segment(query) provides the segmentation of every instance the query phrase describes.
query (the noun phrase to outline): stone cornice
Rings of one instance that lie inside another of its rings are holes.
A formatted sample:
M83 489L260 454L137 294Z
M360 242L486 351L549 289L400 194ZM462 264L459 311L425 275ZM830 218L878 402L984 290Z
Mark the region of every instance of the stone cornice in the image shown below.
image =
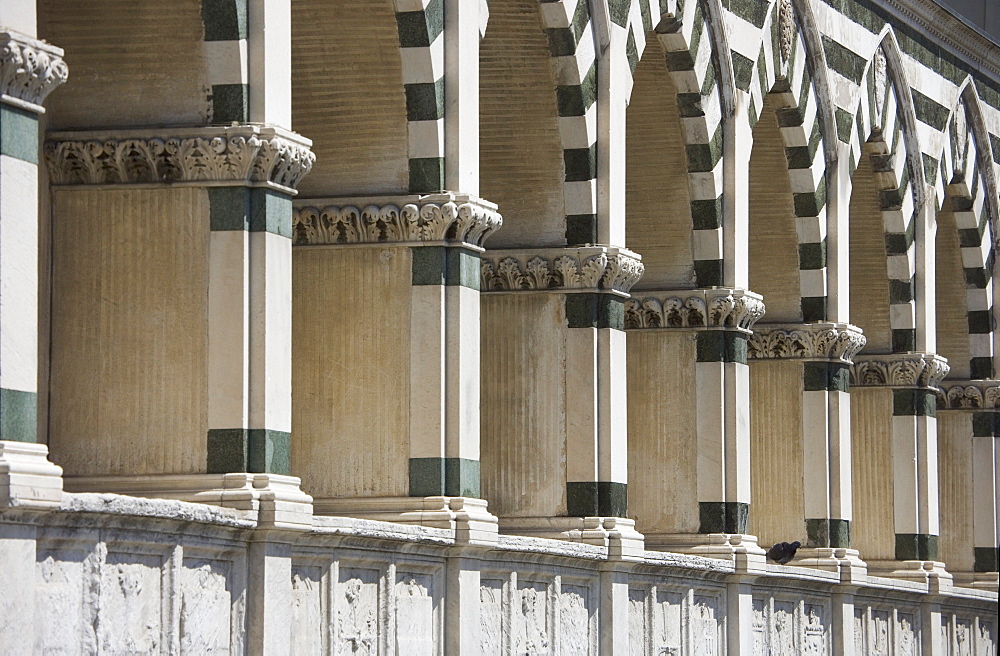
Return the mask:
M482 255L482 292L558 291L579 291L610 292L626 297L631 287L639 280L644 270L640 256L624 248L597 246L588 247L517 250L491 250Z
M937 409L993 409L1000 408L1000 380L967 380L963 381L945 381L937 391Z
M220 184L276 187L288 193L294 193L294 188L311 169L316 157L310 150L311 141L291 132L272 126L243 124L231 126L57 132L49 133L44 146L44 155L53 185L116 185L170 183L206 185Z
M975 68L1000 82L1000 50L995 42L978 27L973 26L944 7L931 0L879 0L879 4L883 6L907 24L968 62Z
M861 329L851 324L823 322L803 324L759 324L754 328L753 333L748 341L748 359L785 359L833 361L850 364L857 353L864 347L866 340Z
M0 32L0 101L38 113L44 113L42 104L46 96L54 89L68 79L68 68L62 57L64 53L62 49L13 31L5 30Z
M625 306L625 329L719 329L730 328L749 333L755 322L764 316L765 306L761 296L748 290L728 288L654 291L637 291Z
M866 355L863 359L855 361L851 371L851 387L908 387L937 388L950 369L946 359L935 354L911 352L907 353L884 355Z
M419 196L322 199L299 200L293 212L293 232L295 245L323 245L455 241L482 247L484 240L502 226L502 219L494 204L474 197L450 194Z

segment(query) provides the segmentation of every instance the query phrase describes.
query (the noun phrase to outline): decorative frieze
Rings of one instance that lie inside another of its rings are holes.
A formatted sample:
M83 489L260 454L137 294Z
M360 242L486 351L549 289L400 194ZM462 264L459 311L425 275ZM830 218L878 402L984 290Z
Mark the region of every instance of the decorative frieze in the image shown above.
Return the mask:
M50 133L43 149L52 183L58 185L102 185L163 183L238 184L278 186L290 193L313 166L315 155L310 151L311 141L291 132L269 126L238 125L229 127L214 127Z
M44 112L42 104L46 96L54 89L68 79L68 67L62 58L63 50L59 48L16 32L6 30L0 32L0 100L38 113Z
M752 327L765 314L765 306L760 295L747 290L722 288L649 292L643 290L625 303L625 329L652 329L675 328L685 329L732 328L749 333Z
M592 246L593 247L519 250L506 250L488 251L483 255L481 267L483 292L538 291L609 291L624 296L641 277L644 269L639 255L623 248Z
M308 206L296 207L293 214L293 234L295 245L322 245L399 242L456 241L481 247L486 238L502 226L502 218L492 203L473 197L444 194L424 196L338 199L334 202L320 203L310 199Z
M968 380L966 381L950 381L936 390L938 409L989 409L1000 408L1000 380Z
M861 330L850 323L816 323L781 325L773 324L757 325L748 341L748 359L787 359L836 361L850 364L857 353L864 347L866 340Z
M935 354L910 352L899 354L865 356L864 360L856 361L851 369L851 387L914 387L937 388L950 369L946 359Z

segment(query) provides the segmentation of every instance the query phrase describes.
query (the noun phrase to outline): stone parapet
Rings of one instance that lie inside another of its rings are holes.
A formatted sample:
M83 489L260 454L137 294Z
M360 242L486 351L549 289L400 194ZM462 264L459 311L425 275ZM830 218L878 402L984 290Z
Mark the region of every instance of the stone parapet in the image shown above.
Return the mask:
M851 364L854 357L865 345L866 340L860 328L850 324L825 322L804 324L756 324L748 341L748 359L772 359L829 361Z
M49 93L68 79L68 68L63 58L63 50L50 44L11 30L2 30L0 34L0 101L36 113L44 113L43 102Z
M52 132L48 134L43 150L52 185L99 185L103 186L169 183L175 185L204 186L231 186L236 185L272 187L288 194L294 194L296 185L310 172L315 160L310 140L276 126L252 124L230 126L151 128Z
M293 212L293 230L294 242L296 246L330 245L385 244L389 243L423 245L436 243L457 242L481 248L486 239L502 225L502 219L494 204L479 198L463 195L443 193L426 195L316 199L304 199L296 202Z
M639 255L627 249L609 246L588 246L583 247L513 250L490 250L483 255L481 267L482 292L605 292L625 297L633 285L640 279L644 269Z
M936 354L913 352L885 355L867 355L854 362L851 372L851 387L904 387L937 388L950 369L946 359Z
M707 289L650 291L644 290L637 292L625 304L625 329L727 329L736 330L749 334L755 323L764 316L765 308L763 297L748 290L729 288L713 288Z

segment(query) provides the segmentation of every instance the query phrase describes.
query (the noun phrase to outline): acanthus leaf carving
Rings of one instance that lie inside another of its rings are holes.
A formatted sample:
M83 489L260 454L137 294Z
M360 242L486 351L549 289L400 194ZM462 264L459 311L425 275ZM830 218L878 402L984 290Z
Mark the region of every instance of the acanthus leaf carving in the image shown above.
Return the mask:
M657 292L642 292L650 296L635 295L625 303L625 324L627 329L660 328L734 328L748 333L754 323L764 315L765 308L760 296L746 290L730 289L714 289L710 290L684 290Z
M937 391L937 405L939 409L993 409L1000 408L1000 381L994 380L968 380L966 381L954 381L949 384L944 384Z
M879 386L937 388L950 369L945 359L934 354L920 353L904 353L900 354L866 356L865 359L854 362L851 371L851 385L857 387L881 387Z
M643 268L638 256L624 249L601 247L587 247L576 249L555 249L520 251L487 251L482 258L482 291L565 290L584 290L588 289L626 293L641 276Z
M748 359L811 359L828 360L850 363L855 355L862 349L866 342L865 338L860 329L850 324L829 323L770 325L757 325L748 342Z
M787 62L790 56L795 36L795 27L794 10L791 0L779 0L778 12L779 28L779 52L782 62Z
M41 105L49 93L68 79L68 67L62 58L63 50L49 44L9 30L0 31L0 97L32 111L42 112Z

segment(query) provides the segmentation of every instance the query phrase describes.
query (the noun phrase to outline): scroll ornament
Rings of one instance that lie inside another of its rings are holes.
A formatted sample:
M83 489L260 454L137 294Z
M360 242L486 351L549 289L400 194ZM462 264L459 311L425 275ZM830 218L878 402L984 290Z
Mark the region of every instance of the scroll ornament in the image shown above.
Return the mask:
M488 252L483 256L481 270L483 291L516 291L539 290L588 289L608 290L625 294L641 278L644 268L637 256L623 249L593 248L507 254L503 251Z
M703 293L688 294L668 292L664 294L630 299L625 303L625 324L627 329L729 327L748 331L765 314L765 305L758 295L737 290L721 290L723 294L714 296Z
M888 386L937 388L950 370L947 360L937 355L918 353L907 353L868 359L855 362L851 370L851 387L873 387Z
M937 390L937 408L942 409L991 409L1000 408L1000 381L991 380L987 381L960 381L955 384L944 386Z
M49 93L68 79L68 67L62 58L63 50L46 43L12 31L0 31L0 98L35 111L42 111L41 105Z
M748 341L748 359L816 359L829 360L851 363L855 355L864 347L866 340L861 330L849 324L803 324L799 326L758 326Z

